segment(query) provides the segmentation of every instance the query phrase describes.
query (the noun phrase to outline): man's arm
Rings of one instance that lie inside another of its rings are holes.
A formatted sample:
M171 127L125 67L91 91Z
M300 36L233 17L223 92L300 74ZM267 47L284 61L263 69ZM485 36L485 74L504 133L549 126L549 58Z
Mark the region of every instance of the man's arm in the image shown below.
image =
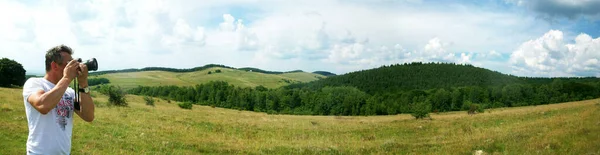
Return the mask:
M83 120L87 122L91 122L94 120L94 116L95 106L93 102L93 100L89 94L85 93L79 93L80 101L80 107L81 111L77 110L74 111L83 119ZM76 93L78 93L78 90L76 90Z
M53 89L47 92L44 92L44 90L39 90L35 92L32 93L27 99L28 102L33 105L33 106L36 110L42 114L46 114L54 108L56 107L56 106L60 101L65 92L69 85L72 79L66 78L62 78Z
M80 98L80 107L81 111L77 110L74 111L85 121L88 122L92 122L94 119L94 114L95 106L92 99L90 95L86 93L79 93L79 90L75 90L75 93L78 93ZM82 64L79 65L80 70L78 78L79 86L79 88L83 88L88 87L88 80L87 78L88 74L88 70L86 65Z

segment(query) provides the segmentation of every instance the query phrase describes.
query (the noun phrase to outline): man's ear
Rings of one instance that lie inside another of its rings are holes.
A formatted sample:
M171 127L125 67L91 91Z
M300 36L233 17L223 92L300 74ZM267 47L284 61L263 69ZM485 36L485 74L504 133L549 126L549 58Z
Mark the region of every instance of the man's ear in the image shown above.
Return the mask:
M54 71L58 70L59 68L58 64L56 62L52 61L51 64L51 70Z

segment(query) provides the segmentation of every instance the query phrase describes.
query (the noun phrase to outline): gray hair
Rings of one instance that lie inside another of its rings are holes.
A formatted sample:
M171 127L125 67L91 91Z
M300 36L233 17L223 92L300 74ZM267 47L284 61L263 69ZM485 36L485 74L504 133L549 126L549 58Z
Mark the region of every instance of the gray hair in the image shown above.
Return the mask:
M62 52L66 52L71 55L73 54L73 52L71 48L65 45L62 45L61 43L61 45L53 47L46 52L45 58L45 62L46 72L50 71L51 67L51 62L54 62L60 65L64 65L63 63L63 59L61 55Z

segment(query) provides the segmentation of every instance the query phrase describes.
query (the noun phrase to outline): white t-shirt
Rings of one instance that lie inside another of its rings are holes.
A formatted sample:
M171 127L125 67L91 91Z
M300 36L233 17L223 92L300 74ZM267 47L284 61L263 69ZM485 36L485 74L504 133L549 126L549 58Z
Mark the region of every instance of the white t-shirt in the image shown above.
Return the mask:
M57 106L46 114L42 114L33 107L27 100L28 97L39 90L43 90L47 92L54 88L56 85L43 78L29 78L23 86L23 94L25 110L27 117L29 132L27 143L27 154L70 154L74 109L74 105L75 90L68 88Z

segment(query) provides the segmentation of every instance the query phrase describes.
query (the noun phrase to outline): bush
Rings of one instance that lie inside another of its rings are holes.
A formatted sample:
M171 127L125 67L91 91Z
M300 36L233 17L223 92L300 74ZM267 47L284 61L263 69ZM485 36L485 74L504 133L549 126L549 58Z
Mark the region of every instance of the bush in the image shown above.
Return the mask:
M430 118L429 113L431 110L431 105L428 100L424 102L419 102L414 104L413 107L413 112L410 114L417 119Z
M108 96L109 96L109 103L110 105L121 106L126 106L128 105L126 100L125 97L126 94L125 93L120 87L109 85L102 85L98 87L98 92L99 92Z
M219 73L223 72L219 69L215 70L215 73Z
M144 99L146 103L146 105L153 106L154 106L154 104L155 100L151 97L145 96Z
M26 71L25 70L21 64L13 60L11 60L7 58L3 58L1 59L0 60L0 87L10 87L14 85L15 86L23 86L26 80L25 75Z
M479 104L470 104L470 107L468 111L468 114L470 114L483 113L484 111L483 106Z
M180 108L187 109L192 109L192 103L190 102L180 102L182 103L178 103L178 105Z

